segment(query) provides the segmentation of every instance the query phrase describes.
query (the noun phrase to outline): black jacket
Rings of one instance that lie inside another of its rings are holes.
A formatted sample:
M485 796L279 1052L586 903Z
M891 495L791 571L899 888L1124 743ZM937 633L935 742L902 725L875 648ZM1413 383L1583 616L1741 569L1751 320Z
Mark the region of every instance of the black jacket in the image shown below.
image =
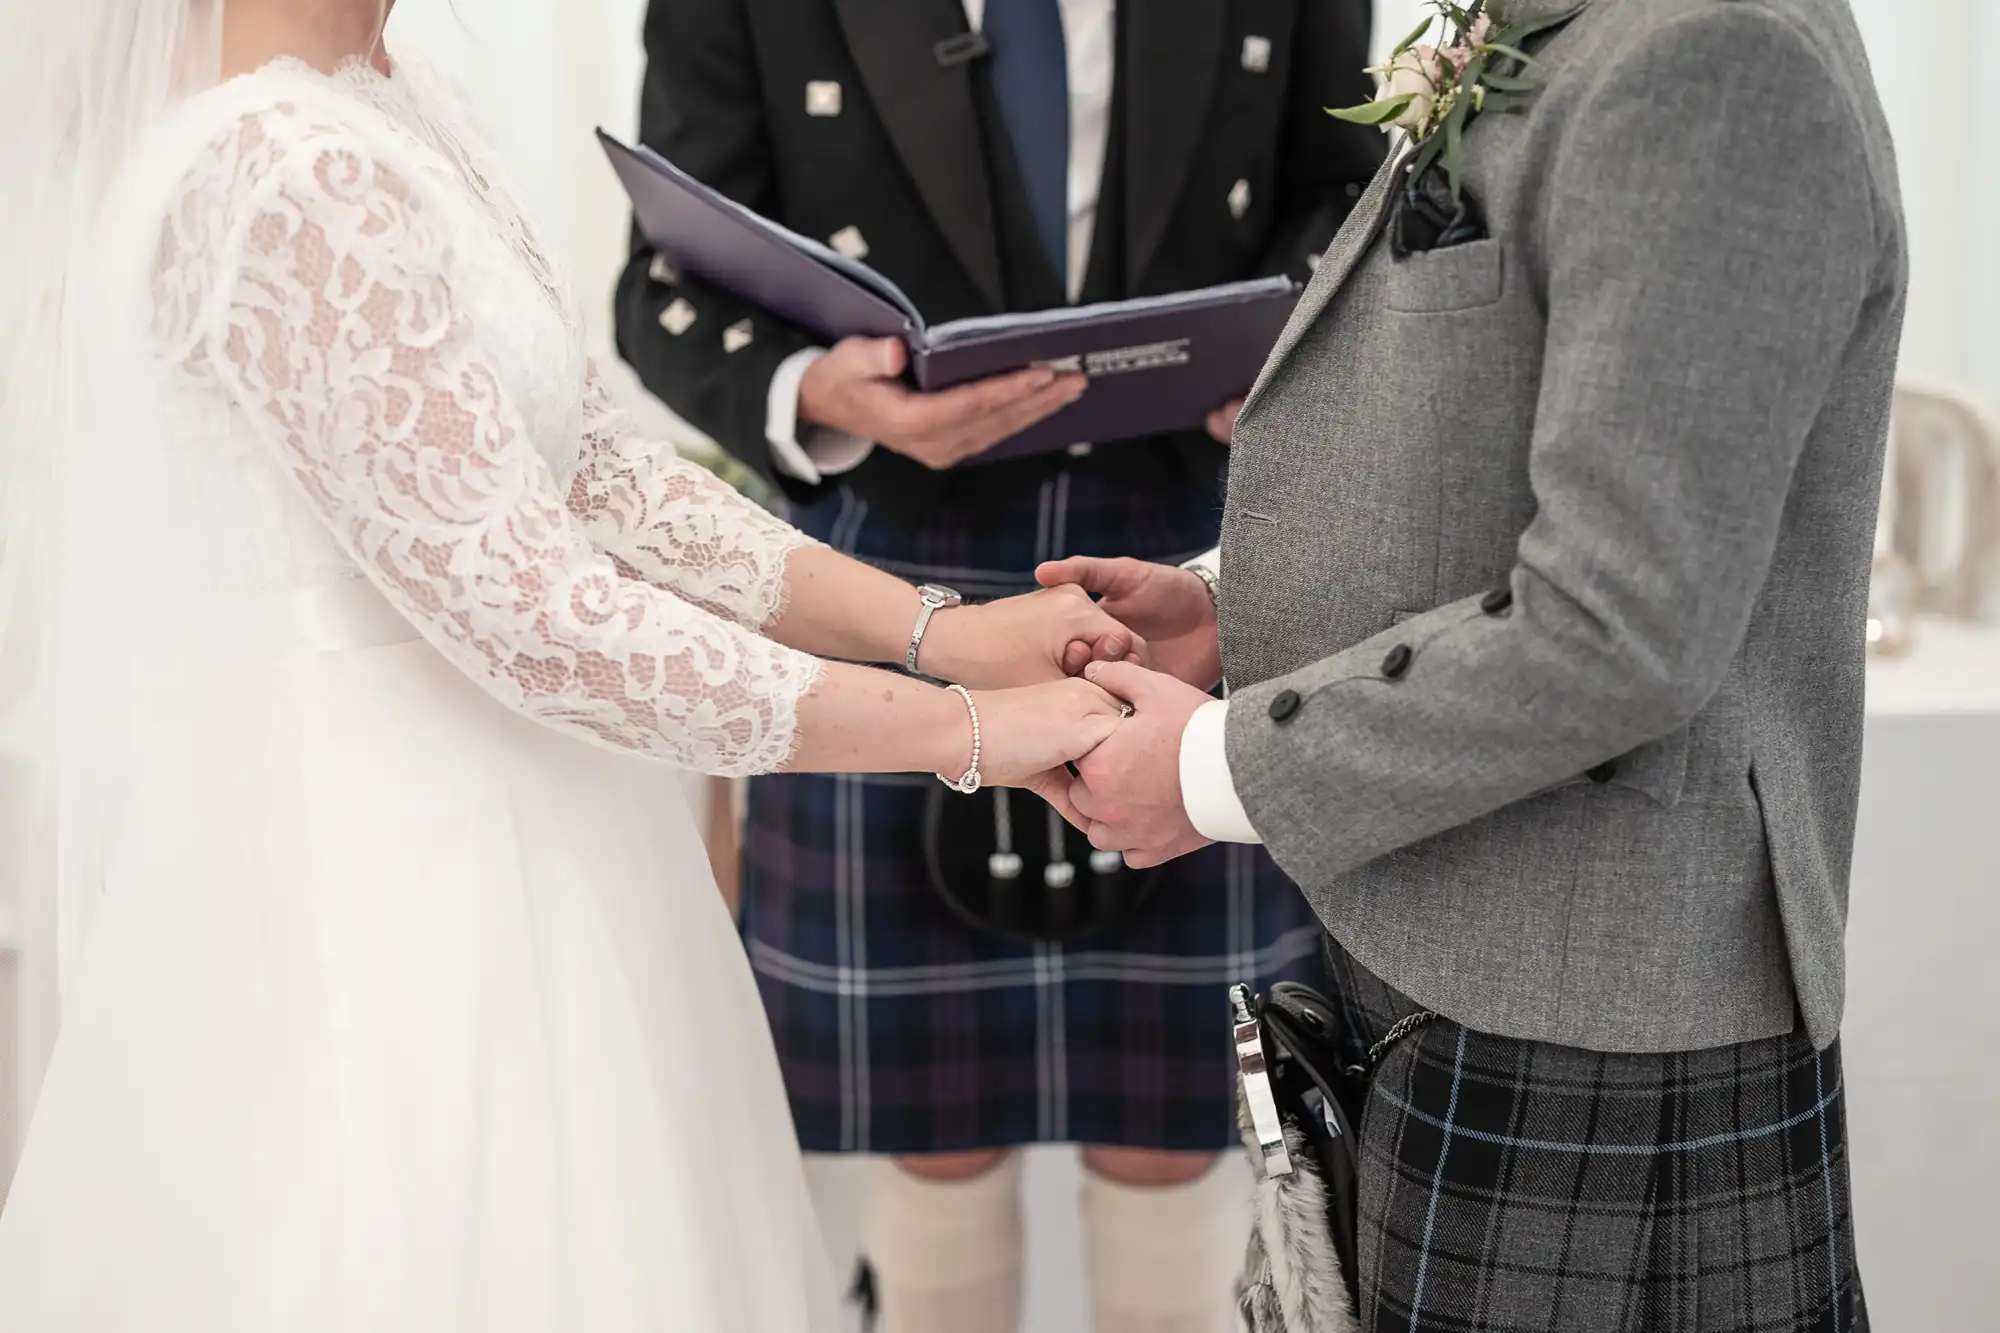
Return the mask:
M932 322L1061 302L1053 277L1018 261L1011 156L989 129L995 122L981 64L943 62L935 48L967 29L961 0L652 0L644 32L649 61L642 103L641 140L710 185L803 234L823 240L854 226L870 245L866 260L900 285ZM1369 0L1121 0L1111 137L1085 300L1156 294L1284 271L1303 279L1383 157L1381 133L1333 120L1324 109L1368 98ZM774 474L765 432L769 383L780 362L816 339L691 276L654 281L651 249L638 234L617 294L618 347L647 385L679 414L765 476ZM964 487L880 448L841 481L884 510L1010 491L990 475ZM1213 477L1222 452L1204 436L1175 437L1171 447ZM840 85L839 115L809 115L807 83ZM660 313L677 298L687 300L696 318L679 336L661 328ZM748 318L752 340L730 352L722 332ZM983 471L1016 473L1058 465L1033 459ZM1241 181L1251 203L1239 219L1228 202ZM799 501L825 490L778 478Z

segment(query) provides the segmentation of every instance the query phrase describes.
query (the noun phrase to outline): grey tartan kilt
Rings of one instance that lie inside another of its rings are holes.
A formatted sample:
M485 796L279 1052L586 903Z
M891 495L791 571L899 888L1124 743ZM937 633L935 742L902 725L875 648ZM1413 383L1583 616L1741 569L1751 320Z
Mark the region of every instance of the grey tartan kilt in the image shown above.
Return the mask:
M1359 1129L1361 1329L1402 1333L1653 1333L1848 1333L1868 1327L1853 1239L1839 1048L1815 1051L1802 1033L1683 1054L1606 1054L1482 1034L1442 1018L1390 1050L1377 1071ZM1334 946L1326 960L1334 990L1355 1040L1373 1042L1398 1018L1419 1008Z

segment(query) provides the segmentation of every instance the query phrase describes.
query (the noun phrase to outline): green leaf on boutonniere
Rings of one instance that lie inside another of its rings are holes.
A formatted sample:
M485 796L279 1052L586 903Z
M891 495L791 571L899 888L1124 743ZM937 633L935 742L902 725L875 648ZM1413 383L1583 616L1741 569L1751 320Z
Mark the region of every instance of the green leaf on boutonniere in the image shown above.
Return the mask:
M1442 134L1435 134L1419 145L1410 165L1409 178L1412 181L1420 180L1424 174L1437 160L1444 148L1444 140Z
M1484 86L1497 92L1512 93L1529 93L1539 89L1543 82L1540 78L1488 73L1483 76L1481 82Z
M1363 125L1378 126L1387 124L1405 111L1418 95L1413 93L1369 102L1358 106L1345 108L1326 108L1328 114L1343 121Z
M1463 132L1466 121L1472 109L1472 99L1468 97L1459 100L1448 115L1443 128L1444 147L1442 154L1444 168L1454 204L1462 202Z
M1524 67L1532 65L1535 61L1526 52L1511 44L1499 41L1490 41L1485 44L1484 50L1502 55L1519 62Z
M1530 95L1494 91L1488 93L1483 97L1480 111L1485 114L1510 114L1520 111L1532 103L1533 99Z
M1391 61L1406 52L1428 33L1435 20L1427 16L1422 22L1393 48L1390 57Z

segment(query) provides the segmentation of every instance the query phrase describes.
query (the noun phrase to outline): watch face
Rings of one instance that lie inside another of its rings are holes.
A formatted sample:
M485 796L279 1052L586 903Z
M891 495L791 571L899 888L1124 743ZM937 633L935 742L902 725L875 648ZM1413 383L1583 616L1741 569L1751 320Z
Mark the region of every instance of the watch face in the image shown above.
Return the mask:
M961 596L956 590L933 584L924 584L917 589L923 599L941 608L956 606L962 601Z

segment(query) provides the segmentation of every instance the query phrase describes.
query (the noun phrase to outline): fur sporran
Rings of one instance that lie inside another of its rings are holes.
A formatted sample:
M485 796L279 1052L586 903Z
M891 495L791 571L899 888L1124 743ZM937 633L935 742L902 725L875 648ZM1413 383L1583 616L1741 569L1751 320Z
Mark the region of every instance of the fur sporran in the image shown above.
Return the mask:
M1372 1074L1391 1046L1436 1016L1427 1012L1409 1016L1357 1058L1358 1043L1348 1044L1332 1002L1308 986L1284 981L1263 997L1251 997L1245 987L1232 988L1239 1070L1237 1119L1257 1177L1252 1233L1238 1286L1239 1306L1247 1333L1357 1333L1358 1165L1356 1135Z
M1329 1199L1326 1184L1312 1160L1304 1134L1288 1120L1283 1133L1294 1164L1290 1173L1273 1176L1260 1175L1253 1200L1253 1224L1237 1289L1244 1333L1359 1333L1347 1272L1334 1246L1327 1222ZM1254 1162L1262 1156L1247 1109L1239 1095L1239 1123Z

